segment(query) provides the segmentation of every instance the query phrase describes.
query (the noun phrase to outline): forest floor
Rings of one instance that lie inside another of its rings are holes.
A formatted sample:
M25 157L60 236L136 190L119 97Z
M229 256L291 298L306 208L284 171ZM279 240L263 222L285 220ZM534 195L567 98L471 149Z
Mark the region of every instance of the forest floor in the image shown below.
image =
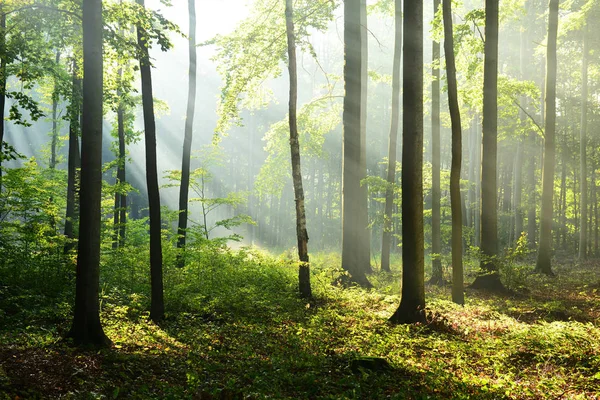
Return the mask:
M600 398L600 259L582 264L569 263L555 264L555 279L532 274L527 264L519 268L520 294L501 296L466 290L466 305L462 307L451 304L449 287L427 287L429 325L390 325L387 320L399 303L398 289L399 273L372 275L376 290L344 289L331 284L337 270L323 266L340 261L334 255L315 256L313 282L315 299L307 303L296 296L296 271L287 261L249 253L209 266L198 265L166 273L167 318L160 327L148 322L147 297L131 290L111 288L108 278L102 285L102 321L113 346L102 350L81 350L61 338L69 328L73 277L61 288L41 289L43 282L4 279L0 273L0 399L46 398L143 399L285 399L451 399L589 399ZM375 368L358 366L354 360L363 357L383 357L391 367L375 363Z

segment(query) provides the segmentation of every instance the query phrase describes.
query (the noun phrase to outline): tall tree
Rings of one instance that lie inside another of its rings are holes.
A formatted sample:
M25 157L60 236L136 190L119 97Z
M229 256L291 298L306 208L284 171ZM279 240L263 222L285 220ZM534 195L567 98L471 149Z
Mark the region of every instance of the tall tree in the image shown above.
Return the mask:
M460 178L462 155L462 133L460 112L458 98L453 35L451 0L443 0L444 47L446 63L446 73L448 85L448 97L452 131L452 154L450 184L452 223L452 301L458 304L464 304L463 270L462 257L462 210L460 186Z
M363 78L361 61L363 50L361 36L360 0L347 0L344 5L344 55L345 59L344 70L345 93L343 105L343 168L342 195L342 266L350 275L352 281L363 286L370 286L365 273L366 268L361 262L364 258L363 250L364 246L360 243L365 226L361 226L359 216L361 212L360 208L367 206L360 201L361 197L360 181L362 176L361 169L361 105Z
M402 0L395 0L395 38L393 62L392 83L392 102L391 123L388 148L388 155L387 178L388 185L386 190L384 222L382 244L381 269L390 272L390 258L392 227L392 213L394 202L394 186L396 182L397 136L398 138L400 106L400 90L402 43Z
M110 341L104 333L99 317L99 282L102 170L103 69L103 60L102 47L103 35L102 0L83 0L83 56L84 64L81 169L79 245L76 272L76 291L73 323L69 335L77 344L101 346L109 345Z
M400 305L389 320L394 323L403 323L424 322L425 293L424 286L424 243L423 220L423 186L422 175L423 153L423 0L404 2L404 53L403 68L404 72L403 87L403 130L402 169L402 259L403 263L402 274L402 295Z
M296 43L293 18L293 4L292 0L286 0L285 16L286 18L286 29L288 48L288 66L290 82L289 101L289 122L292 176L295 198L296 220L296 229L298 249L298 255L300 260L299 269L299 289L301 296L307 298L311 296L310 273L310 268L308 252L308 235L306 225L306 219L304 194L301 171L300 149L297 122L297 99L298 95L296 49Z
M473 284L473 288L478 288L494 290L500 290L504 289L499 277L497 264L494 259L497 253L497 174L496 170L497 158L497 118L498 112L497 108L498 36L498 12L499 0L485 0L485 27L483 103L483 117L482 126L483 130L482 149L481 195L481 249L484 257L481 262L481 269L486 273L477 277Z
M2 162L2 156L4 148L4 123L6 98L7 78L7 62L6 33L6 13L3 9L3 6L0 2L0 167ZM0 190L1 188L1 179L0 181ZM0 179L1 177L1 169L0 171Z
M117 172L114 211L114 225L113 248L122 247L124 246L126 228L127 208L127 195L123 186L126 181L126 152L125 125L125 107L121 97L123 94L120 88L123 77L123 70L119 69L118 74L119 88L117 91L117 125L118 147L118 155Z
M179 208L178 237L177 248L184 249L186 242L186 236L188 217L188 203L189 191L191 151L193 134L193 126L195 110L196 92L197 57L196 42L196 19L195 0L188 0L189 26L189 38L188 43L189 63L188 100L184 136L182 163L181 180L179 198ZM179 266L183 266L184 261L183 257L179 258Z
M57 160L58 132L58 121L57 117L59 97L59 88L58 79L55 75L54 82L54 86L52 94L52 126L51 149L51 154L50 159L49 166L52 170L56 168ZM60 65L61 52L57 49L56 54L55 62L57 70Z
M579 241L579 260L585 260L587 255L586 251L588 239L586 226L587 226L587 158L586 152L587 138L588 80L588 31L587 24L585 21L582 34L583 38L582 70L581 73L581 112L580 135L580 200L581 207Z
M64 234L70 240L65 246L65 253L73 247L74 229L77 219L76 191L77 183L77 170L81 165L79 146L79 140L81 105L81 78L80 78L76 59L73 59L72 68L72 84L71 103L68 111L69 121L69 141L67 175L67 198Z
M441 259L441 219L440 202L441 198L440 179L440 72L439 68L440 62L440 43L433 39L432 48L432 109L431 113L432 135L432 220L432 247L431 251L434 256L432 256L432 276L429 283L440 285L443 283L443 279ZM440 0L433 0L434 16L437 14L440 4Z
M552 226L555 152L556 106L557 37L559 0L550 0L549 7L547 49L546 74L546 83L544 150L542 181L542 201L539 250L537 256L536 271L548 275L553 275L551 267L552 239Z
M367 178L367 112L368 90L368 32L367 9L366 0L360 0L360 41L362 49L361 56L361 92L360 105L361 109L360 113L360 163L358 172L360 185L358 203L357 223L359 228L358 233L358 244L360 248L357 255L361 258L358 261L360 267L366 272L373 272L370 263L371 241L371 237L368 218L368 188L366 183L362 183L363 179Z
M150 265L151 287L151 300L150 319L156 323L160 322L164 317L163 279L162 268L161 218L157 162L156 137L156 128L154 110L151 70L146 29L140 24L137 28L137 38L140 51L140 67L145 136L146 176L149 206L150 228ZM138 4L144 8L144 0L137 0Z

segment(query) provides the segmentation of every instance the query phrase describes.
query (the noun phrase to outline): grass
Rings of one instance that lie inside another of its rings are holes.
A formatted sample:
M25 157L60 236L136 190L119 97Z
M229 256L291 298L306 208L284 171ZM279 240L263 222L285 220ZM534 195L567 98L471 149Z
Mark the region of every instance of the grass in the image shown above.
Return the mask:
M557 279L530 274L527 265L522 266L520 287L528 288L511 297L498 297L467 290L464 308L449 303L449 288L427 287L429 325L392 326L386 321L398 305L398 272L371 276L376 290L344 289L332 284L339 276L339 258L334 254L314 255L313 282L314 300L308 303L296 297L296 270L285 258L277 259L246 248L239 252L211 249L197 254L185 269L166 268L165 279L168 316L160 327L148 322L148 297L144 262L123 264L109 257L104 258L102 285L102 320L113 347L98 351L77 349L61 338L69 328L73 281L69 273L44 291L25 275L19 281L0 281L0 399L33 398L114 399L118 398L225 399L249 398L330 399L468 399L535 399L544 398L587 399L600 398L600 310L598 260L581 265L556 264ZM393 366L391 370L352 369L352 360L366 356L384 358Z

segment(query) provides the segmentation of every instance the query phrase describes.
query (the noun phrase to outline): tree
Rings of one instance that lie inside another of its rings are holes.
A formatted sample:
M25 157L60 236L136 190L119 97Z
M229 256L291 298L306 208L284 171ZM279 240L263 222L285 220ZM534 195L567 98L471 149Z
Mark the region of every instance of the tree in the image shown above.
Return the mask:
M296 115L298 91L297 82L297 72L296 49L293 16L293 9L292 0L286 0L285 17L286 15L286 28L288 47L288 65L290 82L289 101L289 122L292 176L295 196L296 222L296 229L298 248L298 255L300 260L299 269L299 289L301 296L307 298L311 296L310 273L310 268L308 252L308 235L306 225L306 218L303 187L301 171L300 148L298 134L297 119Z
M137 28L137 38L140 51L140 67L145 136L146 176L149 206L150 228L150 265L151 287L151 300L150 319L156 323L160 322L164 317L163 281L162 270L161 216L157 163L156 138L156 131L150 60L148 52L148 41L145 27L140 24ZM137 0L139 5L144 9L144 0Z
M424 260L423 195L422 167L423 161L423 0L404 2L404 55L403 68L404 72L403 87L403 138L402 161L402 267L402 295L400 305L389 320L394 323L425 322Z
M497 88L498 76L498 10L499 0L485 0L485 28L484 63L483 103L483 119L482 124L483 131L481 191L481 248L483 255L481 262L481 268L486 274L478 276L471 286L475 288L494 290L504 290L498 272L498 267L495 258L497 251L497 181L496 174L497 152L498 92Z
M76 200L77 176L77 169L81 167L79 147L79 133L81 128L79 123L81 111L81 79L79 76L77 61L74 59L72 63L72 86L71 103L68 110L69 124L69 145L67 167L68 172L67 183L67 203L65 219L64 234L70 240L65 246L65 252L71 250L73 246L72 240L75 238L74 229L78 216Z
M123 186L126 182L126 149L125 126L125 106L122 98L123 94L120 86L117 90L117 126L118 154L117 173L115 194L114 215L114 225L113 248L124 247L125 239L127 216L127 195ZM123 77L123 70L119 68L117 81L118 80L119 87L122 83Z
M588 82L588 31L587 25L584 21L583 33L582 31L583 39L582 70L581 97L581 112L580 135L580 200L581 208L579 230L579 260L585 260L587 255L587 208L587 156L586 152L587 136Z
M195 0L188 0L189 20L189 39L188 43L189 61L188 103L187 105L183 147L182 166L181 183L179 197L179 214L177 247L181 249L185 248L188 217L188 203L189 191L191 150L193 134L193 126L195 110L196 90L197 85L196 80L197 65L196 60L197 56L196 43L196 21ZM179 261L180 267L183 266L184 260L181 256Z
M368 215L368 190L367 183L364 181L367 177L367 112L368 90L368 24L366 0L360 0L360 32L361 36L360 40L362 50L361 55L361 79L360 144L360 162L358 174L359 175L360 189L359 196L356 200L358 203L357 226L358 244L360 248L358 251L359 260L357 260L358 265L366 272L373 272L370 264L371 238Z
M360 240L364 238L362 233L367 227L361 225L361 207L367 207L362 201L361 180L362 175L361 160L362 143L361 130L361 109L363 90L362 60L363 52L361 29L360 6L361 0L347 0L344 5L344 72L345 92L343 110L343 157L342 206L342 266L350 275L351 280L359 285L367 287L371 286L365 274L364 255L364 247Z
M110 341L104 333L99 316L99 278L102 174L103 62L102 46L103 30L102 5L100 0L83 0L83 58L84 62L83 97L80 209L80 224L78 254L76 272L76 291L73 323L69 335L79 345L109 346Z
M559 0L550 0L549 5L547 51L545 95L546 93L545 106L544 149L542 180L542 200L540 234L540 240L535 271L548 275L554 275L551 268L552 239L553 193L554 188L556 108L557 35L558 27L558 16ZM580 228L585 230L585 224Z
M440 180L440 72L439 68L440 58L440 43L434 39L432 45L432 110L431 114L432 132L432 228L432 276L430 280L431 284L441 285L443 282L441 258L441 216L440 203L441 199ZM433 0L434 12L434 16L437 14L441 0Z
M448 97L452 129L452 153L450 186L452 221L452 269L453 273L452 288L452 301L458 304L464 304L463 272L462 257L462 208L460 186L460 176L462 152L462 137L461 119L458 99L458 95L454 49L451 0L443 0L444 47L446 63L446 73L448 84Z
M394 186L396 182L397 139L399 126L400 102L400 69L402 50L402 0L395 0L395 38L393 62L392 85L392 105L391 124L389 137L388 154L387 179L388 186L386 190L383 233L382 244L381 269L390 272L390 255L392 228L392 213L394 202Z

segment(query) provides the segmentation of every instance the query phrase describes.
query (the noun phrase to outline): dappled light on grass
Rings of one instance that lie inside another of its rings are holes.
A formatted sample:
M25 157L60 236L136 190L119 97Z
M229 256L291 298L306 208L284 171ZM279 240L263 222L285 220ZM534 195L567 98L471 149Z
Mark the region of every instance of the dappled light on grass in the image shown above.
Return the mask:
M220 396L226 393L253 398L422 398L427 395L433 398L521 399L530 398L593 398L600 389L600 334L593 265L567 266L556 268L562 291L555 290L555 280L528 274L524 283L531 292L507 298L491 296L468 290L464 308L449 302L449 287L428 287L427 324L395 326L386 323L400 299L386 290L396 273L371 276L381 291L339 286L338 258L316 254L313 272L314 299L307 303L296 294L296 266L286 257L276 258L246 247L238 251L206 247L194 253L188 265L182 269L169 266L165 271L165 284L169 287L166 318L160 327L148 321L148 296L131 289L146 287L126 273L128 264L112 264L103 270L115 276L103 276L102 317L106 332L115 345L99 352L75 350L60 337L68 328L70 292L38 294L22 280L20 290L3 288L0 300L0 392L27 397L38 395L81 397L83 393L128 398L192 398L202 393ZM393 369L377 371L366 368L352 368L353 360L362 357L384 357ZM115 282L120 275L134 280L119 291L105 283ZM585 305L574 312L572 304ZM43 367L50 364L59 366L54 370Z

